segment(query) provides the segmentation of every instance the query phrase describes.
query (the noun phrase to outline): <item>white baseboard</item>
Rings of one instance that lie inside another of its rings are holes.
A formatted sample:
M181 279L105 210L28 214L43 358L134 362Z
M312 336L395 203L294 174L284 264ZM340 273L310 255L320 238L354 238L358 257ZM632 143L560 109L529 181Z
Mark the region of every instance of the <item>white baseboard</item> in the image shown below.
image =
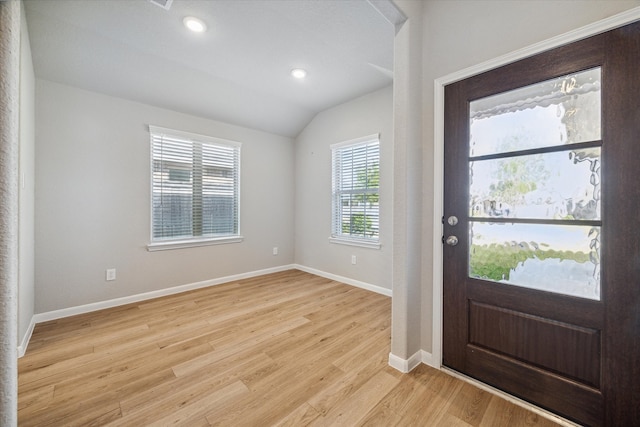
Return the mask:
M391 296L391 290L355 280L296 264L290 264L250 272L187 284L145 293L72 307L35 314L32 318L29 327L18 348L18 358L25 355L35 324L91 312L166 296L222 284L235 281L293 269L299 270L329 279L334 280L384 295Z
M416 367L422 362L422 350L419 350L407 359L404 359L391 353L389 355L389 365L399 371L403 373L407 373L411 371Z
M281 266L234 275L173 287L104 301L42 313L34 315L35 323L39 323L91 312L156 298L180 293L230 282L272 273L284 271L296 268L293 264Z
M35 316L32 316L30 323L24 336L19 346L17 347L18 357L19 358L23 357L26 352L27 347L32 335L36 322Z
M436 360L433 354L429 352L422 350L421 351L421 362L436 369L440 369L441 367L441 362L438 360Z
M424 350L420 350L415 353L408 359L403 359L391 353L389 355L389 365L403 373L407 373L411 371L421 363L422 363L437 369L441 368L441 364L436 362L432 354Z
M332 280L347 284L367 290L380 294L387 296L392 296L392 290L387 288L386 288L360 281L337 275L319 270L301 265L295 264L291 267L302 271L322 277Z
M35 324L110 308L194 290L267 274L296 269L371 291L391 297L391 290L329 273L295 264L281 266L234 275L188 284L173 287L104 301L35 314L32 319L28 330L18 348L18 357L22 357L25 353L34 328Z

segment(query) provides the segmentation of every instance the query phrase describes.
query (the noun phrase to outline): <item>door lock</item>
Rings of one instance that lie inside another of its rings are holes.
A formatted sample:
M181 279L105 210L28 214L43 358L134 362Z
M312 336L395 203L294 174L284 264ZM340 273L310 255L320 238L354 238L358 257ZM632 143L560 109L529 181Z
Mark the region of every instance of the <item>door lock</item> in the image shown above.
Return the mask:
M456 246L458 243L458 239L456 236L452 235L452 236L447 237L445 242L446 242L447 245L452 246Z

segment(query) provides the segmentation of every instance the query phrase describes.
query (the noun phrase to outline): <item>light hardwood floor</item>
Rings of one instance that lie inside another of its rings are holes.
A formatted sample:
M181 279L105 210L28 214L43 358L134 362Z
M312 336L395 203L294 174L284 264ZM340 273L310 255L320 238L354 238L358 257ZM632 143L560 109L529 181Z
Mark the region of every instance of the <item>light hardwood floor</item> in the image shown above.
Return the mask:
M552 422L440 371L422 365L409 374L402 374L387 365L390 343L390 298L299 271L291 270L36 325L26 356L19 360L19 426L136 426L159 425L212 426L446 426L554 426Z

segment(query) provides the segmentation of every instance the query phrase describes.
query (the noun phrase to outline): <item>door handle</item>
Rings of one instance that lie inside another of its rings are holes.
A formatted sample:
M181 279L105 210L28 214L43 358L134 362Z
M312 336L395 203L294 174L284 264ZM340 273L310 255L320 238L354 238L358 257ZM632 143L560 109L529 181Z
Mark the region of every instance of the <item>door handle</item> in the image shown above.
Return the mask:
M448 236L445 241L447 245L452 246L456 246L458 243L458 239L456 236L452 235L453 236Z

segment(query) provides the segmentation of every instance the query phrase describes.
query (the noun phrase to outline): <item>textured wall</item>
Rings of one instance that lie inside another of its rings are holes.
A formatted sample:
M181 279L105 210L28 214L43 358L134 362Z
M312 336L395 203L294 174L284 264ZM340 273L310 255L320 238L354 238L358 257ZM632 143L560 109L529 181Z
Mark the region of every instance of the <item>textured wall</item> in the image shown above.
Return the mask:
M19 60L20 38L20 2L13 0L0 2L0 84L0 246L1 250L0 255L0 425L8 427L17 425L17 354L16 350L17 320L18 224L18 178L19 120Z

